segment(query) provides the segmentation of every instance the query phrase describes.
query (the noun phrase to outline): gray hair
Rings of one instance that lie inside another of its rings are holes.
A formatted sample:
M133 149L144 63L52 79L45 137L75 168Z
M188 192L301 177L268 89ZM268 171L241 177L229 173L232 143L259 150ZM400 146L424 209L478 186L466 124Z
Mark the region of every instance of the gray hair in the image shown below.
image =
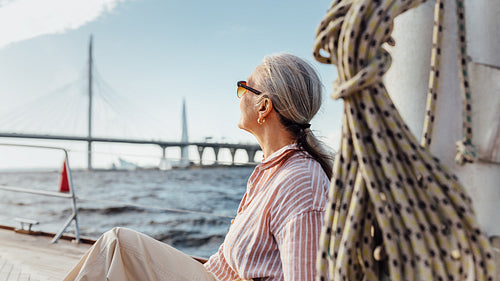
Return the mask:
M309 123L321 107L322 99L322 84L315 70L307 62L296 56L289 54L276 54L264 58L256 77L255 81L259 88L264 93L258 97L262 99L266 97L271 99L274 108L279 115L282 123L292 134L295 138L300 148L306 151L316 160L322 165L323 169L330 178L332 174L332 157L327 154L321 144L309 128Z

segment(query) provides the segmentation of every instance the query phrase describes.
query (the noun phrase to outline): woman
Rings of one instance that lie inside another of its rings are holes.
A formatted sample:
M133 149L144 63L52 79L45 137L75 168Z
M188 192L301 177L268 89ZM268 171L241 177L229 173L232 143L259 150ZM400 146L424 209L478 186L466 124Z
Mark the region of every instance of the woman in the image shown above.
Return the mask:
M331 158L324 153L310 130L310 121L321 106L321 83L315 71L302 59L287 53L266 57L246 81L237 82L241 114L238 126L254 135L262 148L264 159L255 169L248 182L246 192L239 206L237 215L218 251L203 265L184 254L163 243L128 229L116 228L103 235L64 280L277 280L314 280L315 262L331 174Z

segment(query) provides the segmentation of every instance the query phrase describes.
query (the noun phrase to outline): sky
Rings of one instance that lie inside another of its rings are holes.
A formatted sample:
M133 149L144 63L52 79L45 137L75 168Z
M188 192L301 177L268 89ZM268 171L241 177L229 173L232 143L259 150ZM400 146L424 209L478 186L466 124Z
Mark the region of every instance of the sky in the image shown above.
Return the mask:
M93 135L143 139L180 140L182 124L181 120L183 99L186 104L189 141L201 141L209 137L214 141L256 143L253 136L237 127L239 116L239 101L236 96L236 81L245 80L266 55L284 52L294 54L312 63L322 79L324 86L323 108L312 121L312 129L330 148L337 148L341 124L342 102L330 99L331 85L337 76L335 66L315 63L312 52L316 28L331 3L325 0L309 1L260 1L128 0L0 0L0 132L16 132L50 134L63 134L85 136L87 132L87 67L89 39L92 34L95 86ZM158 147L131 145L94 144L94 166L106 167L120 158L143 165L155 165L162 153ZM42 149L14 148L0 146L0 169L60 166L61 156ZM15 143L60 146L70 149L70 161L74 167L86 167L86 143L8 139L0 139L0 143ZM178 158L178 149L167 150L167 158ZM243 162L246 156L241 150L236 157ZM197 152L190 152L191 159L198 160ZM227 159L229 152L222 152L221 158Z

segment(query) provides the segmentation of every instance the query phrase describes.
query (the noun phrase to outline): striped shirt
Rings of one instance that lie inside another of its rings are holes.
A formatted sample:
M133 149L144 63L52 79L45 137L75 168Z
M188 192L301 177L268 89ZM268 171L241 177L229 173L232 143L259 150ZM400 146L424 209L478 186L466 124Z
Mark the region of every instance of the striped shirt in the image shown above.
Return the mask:
M217 253L211 256L205 267L222 281L240 279L281 280L314 280L315 272L315 262L327 199L328 188L330 182L321 165L306 153L298 150L297 145L293 144L284 147L271 155L256 167L249 179L246 192L239 206L237 215Z

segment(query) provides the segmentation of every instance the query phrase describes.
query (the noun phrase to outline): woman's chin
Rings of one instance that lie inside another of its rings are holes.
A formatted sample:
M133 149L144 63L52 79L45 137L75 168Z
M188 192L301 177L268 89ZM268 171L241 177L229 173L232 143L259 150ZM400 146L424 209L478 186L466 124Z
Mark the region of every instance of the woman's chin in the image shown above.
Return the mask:
M237 125L239 129L246 130L244 131L248 131L241 120L240 120Z
M240 123L238 123L238 128L247 132L253 135L253 133L245 126L244 126Z

